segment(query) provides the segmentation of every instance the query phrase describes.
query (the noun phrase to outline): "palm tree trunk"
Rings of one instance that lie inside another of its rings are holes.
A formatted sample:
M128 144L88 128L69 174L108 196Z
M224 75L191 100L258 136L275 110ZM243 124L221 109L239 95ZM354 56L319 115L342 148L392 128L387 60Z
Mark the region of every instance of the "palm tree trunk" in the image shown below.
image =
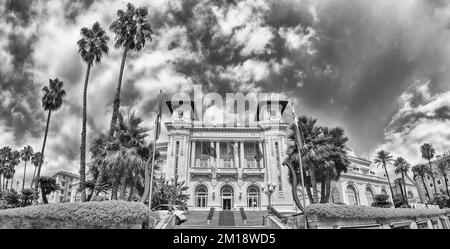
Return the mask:
M97 178L94 187L94 191L93 193L89 199L91 201L96 197L97 197L100 192L100 187L104 180L105 166L102 162L102 165L100 165L98 177Z
M111 123L110 125L109 136L112 136L114 132L114 128L116 124L118 116L120 104L120 99L121 87L124 69L125 64L128 50L127 46L124 50L122 58L119 76L117 88L113 106L113 110Z
M126 174L124 174L121 180L121 185L122 189L120 194L120 198L121 200L125 200L126 192L127 185L126 184Z
M327 179L326 184L326 190L325 195L326 193L325 203L329 203L330 199L331 187L331 183L330 179Z
M81 149L80 156L80 171L79 169L80 177L80 185L81 197L80 195L81 202L85 202L86 200L85 181L85 173L86 161L85 163L86 157L86 134L87 112L87 94L88 86L90 71L92 63L88 63L85 80L83 95L83 104L82 123L81 144L80 151Z
M44 204L48 204L47 196L44 194L44 191L41 187L41 191L42 199ZM37 182L36 184L38 184Z
M132 197L134 193L134 185L130 185L130 192L127 200L130 201L132 200Z
M144 190L144 194L142 195L141 202L145 202L149 195L150 189L150 179L149 168L150 166L151 158L148 158L147 161L145 168L145 175L144 179L145 183Z
M13 189L14 175L11 180L11 185L10 189L13 190Z
M428 189L423 176L421 176L422 182L424 186L426 193L427 196L429 200L431 200Z
M406 204L409 205L408 200L408 198L406 188L406 184L404 174L402 171L402 177L403 183L404 193Z
M30 187L31 189L35 180L36 171L37 167L34 167L34 170L33 177L30 184Z
M433 180L433 184L434 190L435 191L434 194L438 194L436 185L435 178L433 172L433 170L430 159L428 159L430 170L431 176Z
M3 181L2 180L3 174L0 173L0 191L3 191L3 184L2 186Z
M317 183L315 175L313 170L311 168L310 170L310 179L311 181L313 198L311 204L317 203L319 198L318 199Z
M46 142L48 133L49 125L51 114L51 110L49 110L48 113L47 121L46 126L44 137L43 146L42 145L41 155L42 157L39 163L39 166L38 166L36 178L39 178L40 176L41 169L44 159L44 155ZM38 191L39 183L38 179L36 182L35 180L35 193L39 192Z
M383 166L385 170L385 172L388 182L391 194L392 201L393 199L394 201L394 196L392 187L390 181L386 166L384 163Z
M117 200L118 190L118 185L115 180L113 183L111 194L111 200Z
M326 192L325 185L325 180L322 180L321 183L321 190L320 203L325 203L326 194L325 190Z
M447 195L450 197L450 195L448 185L447 178L447 174L443 174L446 188Z
M27 161L25 161L24 170L23 178L22 187L22 191L24 188L26 178L25 174L26 176L26 171Z

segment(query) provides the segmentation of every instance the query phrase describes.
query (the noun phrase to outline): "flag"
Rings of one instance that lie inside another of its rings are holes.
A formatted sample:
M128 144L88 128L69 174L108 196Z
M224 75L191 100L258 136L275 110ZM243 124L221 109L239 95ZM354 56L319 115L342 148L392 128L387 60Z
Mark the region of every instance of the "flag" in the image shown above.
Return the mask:
M258 145L255 143L256 150L255 157L256 160L259 161L263 158L262 152L261 151L259 145Z
M214 148L208 143L202 143L202 154L205 154L213 157L216 158L216 152Z
M291 101L291 103L293 118L295 127L296 137L298 138L299 146L301 146L303 144L304 140L302 134L300 133L300 129L298 125L298 118L296 114L293 101Z
M155 122L155 128L156 126L155 135L155 140L157 140L158 139L161 132L161 124L160 124L162 113L162 108L163 102L162 100L163 98L161 89L160 92L158 104L157 114Z

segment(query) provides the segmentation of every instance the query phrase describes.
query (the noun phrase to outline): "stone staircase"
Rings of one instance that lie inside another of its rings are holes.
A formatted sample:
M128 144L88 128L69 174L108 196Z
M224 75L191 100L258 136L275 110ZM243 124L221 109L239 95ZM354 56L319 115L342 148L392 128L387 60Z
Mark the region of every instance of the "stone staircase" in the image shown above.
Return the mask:
M267 211L245 211L247 218L247 222L245 225L243 220L239 211L225 211L231 213L234 217L234 225L230 226L219 225L219 221L220 213L223 211L215 212L210 224L207 224L208 211L188 211L190 212L187 216L188 220L180 225L175 226L175 229L266 229L263 225L263 216L267 215Z

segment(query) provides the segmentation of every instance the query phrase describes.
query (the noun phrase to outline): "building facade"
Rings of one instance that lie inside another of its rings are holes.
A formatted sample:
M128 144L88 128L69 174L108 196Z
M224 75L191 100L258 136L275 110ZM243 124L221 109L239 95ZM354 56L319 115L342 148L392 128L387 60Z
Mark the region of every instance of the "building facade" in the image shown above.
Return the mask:
M423 183L421 177L415 177L416 184L418 187L420 194L421 200L425 203L428 199L427 192L430 196L430 198L433 198L434 194L447 194L447 188L450 184L448 177L450 177L450 170L446 172L447 180L441 172L438 172L437 167L437 163L443 161L450 163L450 154L446 153L445 154L437 155L435 160L431 161L432 166L434 170L433 174L435 178L435 184L433 179L430 175L426 175ZM428 166L428 161L423 163ZM436 186L433 185L436 184Z
M59 171L52 176L56 181L57 186L61 187L60 188L60 189L55 191L50 194L49 193L48 199L49 203L55 203L68 202L73 201L74 193L76 193L76 189L78 185L79 180L79 176L75 174L63 171Z
M166 179L176 179L180 181L185 181L189 193L188 207L192 210L206 210L213 207L219 210L235 210L241 207L248 210L264 210L269 204L269 196L267 192L267 182L276 186L270 197L270 204L279 210L291 211L296 209L292 196L292 188L288 180L289 169L281 164L287 155L288 141L288 123L284 122L282 115L286 107L287 102L280 101L275 103L267 101L258 103L256 115L256 126L196 125L194 109L194 104L187 105L167 103L172 115L170 121L165 123L168 133L168 142L159 143L157 147L161 155L158 162L159 168L158 175ZM339 182L333 182L331 196L333 202L354 205L370 205L373 201L375 195L383 193L391 197L388 183L385 176L376 174L371 168L371 161L355 157L350 157L352 164L347 173L343 174ZM418 194L413 182L406 185L412 194L411 199L417 198Z

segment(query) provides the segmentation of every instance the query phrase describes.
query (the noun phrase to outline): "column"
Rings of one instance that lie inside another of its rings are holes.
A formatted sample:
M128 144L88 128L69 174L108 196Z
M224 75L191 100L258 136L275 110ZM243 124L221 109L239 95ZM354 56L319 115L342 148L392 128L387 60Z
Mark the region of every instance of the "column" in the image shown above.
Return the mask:
M210 156L210 162L212 165L212 167L217 167L215 161L214 157ZM214 144L211 140L210 143L211 148L214 148Z
M245 168L246 167L245 163L244 150L244 142L242 142L244 141L240 142L240 166L241 168Z
M190 167L195 167L197 166L196 163L195 155L196 143L197 142L193 141L191 143L191 160Z
M216 167L220 167L218 168L222 167L220 156L220 142L216 141Z
M263 145L264 151L264 157L266 169L266 181L269 182L270 182L272 178L271 175L271 168L272 166L270 158L271 158L270 156L269 143L267 139L265 140L264 141L264 147Z
M239 168L239 164L238 149L238 142L236 141L234 141L233 146L234 152L233 150L234 160L234 166L235 168Z

